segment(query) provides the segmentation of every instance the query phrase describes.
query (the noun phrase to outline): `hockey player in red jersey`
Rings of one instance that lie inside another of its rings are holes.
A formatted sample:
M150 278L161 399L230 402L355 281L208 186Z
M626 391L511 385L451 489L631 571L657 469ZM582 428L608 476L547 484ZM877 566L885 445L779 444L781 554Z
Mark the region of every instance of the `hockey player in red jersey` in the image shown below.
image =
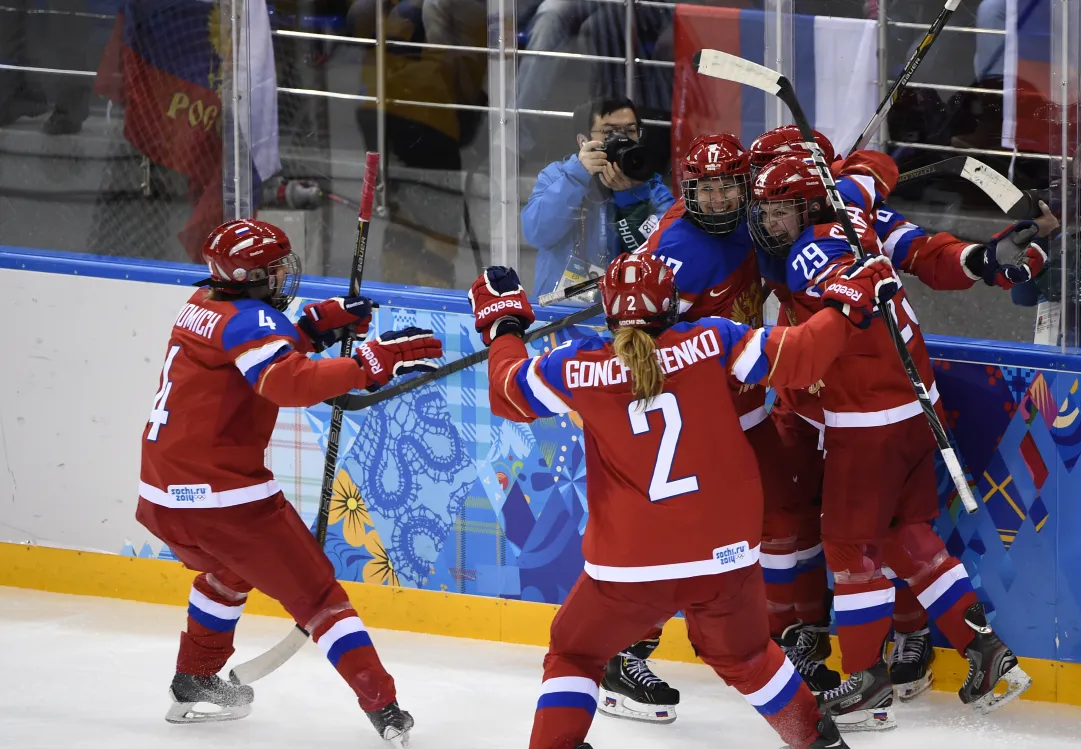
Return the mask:
M233 652L233 633L250 590L256 588L279 601L301 627L305 628L354 692L379 734L387 740L400 738L413 726L413 718L398 707L394 682L381 663L368 633L334 574L334 568L264 465L264 456L280 407L311 406L355 388L375 390L397 375L436 368L430 360L442 356L441 344L429 331L413 328L384 334L361 345L353 358L310 359L304 354L338 341L345 326L354 326L360 334L368 332L372 302L362 297L338 298L308 306L296 328L282 313L297 291L299 264L283 231L262 221L238 220L225 223L209 236L202 251L211 273L180 312L173 326L157 395L144 434L137 519L167 545L184 565L198 571L189 596L187 629L182 635L167 720L180 723L241 718L249 713L254 691L222 680L217 675ZM216 711L201 711L196 703L215 704Z
M753 243L746 223L750 166L750 155L734 135L725 133L696 137L681 163L681 200L668 211L647 243L647 251L673 269L680 291L679 320L692 322L708 316L724 317L753 326L761 325L763 294ZM765 512L761 557L766 583L770 631L810 688L817 693L840 685L840 676L822 663L829 654L826 571L820 549L803 559L799 569L805 580L813 577L806 572L818 566L817 589L804 597L817 601L809 619L806 611L796 609L795 584L787 570L775 572L776 559L786 560L796 548L799 511L813 514L814 544L819 544L816 501L820 481L810 480L786 448L786 431L800 427L798 416L782 406L767 415L764 387L733 380L729 383L740 422L754 451L763 485ZM659 646L659 628L643 640L623 650L609 662L601 688L600 712L609 715L662 723L674 722L680 693L653 673L645 659Z
M722 318L704 318L694 323L677 323L679 298L671 269L645 253L619 257L609 267L600 285L606 318L615 339L591 337L569 341L544 354L530 359L520 337L535 318L514 271L490 267L469 293L479 331L490 346L489 394L493 413L521 423L576 411L584 422L589 518L583 541L585 569L555 618L529 749L572 749L584 741L597 706L598 686L610 656L680 610L686 614L689 636L700 657L738 690L794 749L844 747L830 720L820 720L810 691L769 634L759 559L763 497L757 467L731 398L724 395L727 373L746 383L804 385L819 378L856 330L844 320L869 316L876 294L887 299L897 282L886 259L850 265L843 278L823 295L830 308L796 329L756 329Z
M855 335L816 388L824 429L825 464L823 484L822 537L827 565L835 577L834 599L844 670L852 676L837 689L820 695L820 704L835 714L842 729L871 730L895 726L892 711L893 689L881 649L890 630L895 588L881 570L884 562L907 584L953 646L970 661L970 673L958 695L982 711L993 710L1022 693L1031 683L1012 654L990 628L962 564L950 556L929 523L939 513L934 466L935 443L882 320L870 318L865 331ZM811 165L798 155L777 158L759 172L754 182L750 225L757 247L783 260L790 313L779 322L795 324L811 318L822 306L823 294L852 259L850 249L828 205L825 189ZM888 304L934 403L938 398L930 362L915 316L902 291ZM879 242L865 213L853 205L847 210L867 252L879 254ZM993 689L1002 680L1008 691L997 697Z
M985 245L963 241L943 231L931 236L884 203L900 177L891 157L874 151L858 151L843 160L836 160L832 144L819 132L814 136L833 172L843 199L873 218L873 228L884 250L898 269L910 273L934 290L957 290L969 288L980 280L1005 289L1038 275L1047 258L1039 238L1048 236L1059 224L1046 206L1041 204L1042 216L1033 222L1022 222L1006 228ZM930 687L933 677L930 668L934 655L926 611L906 583L886 567L883 571L895 581L896 597L893 621L894 645L888 660L890 676L900 700L909 701ZM811 424L823 428L817 389L809 391L781 391L781 399L804 417L787 433L790 458L806 472L807 481L821 480L821 454L817 449L818 434ZM778 156L807 152L798 129L790 124L764 133L750 145L752 170L759 170ZM782 558L774 570L767 569L767 580L774 576L793 578L797 607L805 610L821 596L816 592L824 583L824 569L783 569L795 565L795 557ZM799 535L795 556L801 558L821 556L818 511L812 507L812 512L798 515ZM781 299L781 314L788 315L785 260L758 250L759 266L770 287ZM1000 242L1010 256L1010 263L998 262Z

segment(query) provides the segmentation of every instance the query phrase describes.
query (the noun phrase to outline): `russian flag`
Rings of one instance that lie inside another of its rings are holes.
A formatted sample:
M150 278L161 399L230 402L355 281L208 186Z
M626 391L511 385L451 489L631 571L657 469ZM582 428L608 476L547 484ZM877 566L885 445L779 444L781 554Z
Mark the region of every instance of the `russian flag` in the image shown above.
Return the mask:
M695 74L691 61L693 54L703 48L718 49L764 65L766 14L760 10L677 5L674 24L676 69L673 102L672 148L676 165L694 137L705 133L730 132L739 136L745 147L766 129L766 93L748 87ZM795 43L793 84L808 120L834 143L840 155L849 147L878 106L877 39L873 20L797 15L793 17Z
M1057 151L1059 130L1056 125L1059 110L1051 101L1051 81L1052 17L1051 4L1046 0L1006 0L1006 33L1003 65L1004 89L1002 141L1003 148L1048 153Z
M124 0L98 70L95 91L124 106L124 135L131 145L155 163L188 176L194 212L179 237L192 258L201 263L201 246L207 234L222 221L222 106L221 89L231 54L232 34L219 23L219 5L209 0ZM256 184L279 168L276 81L268 15L264 0L251 0L248 5L250 24L240 33L241 57L250 67L241 83L251 85L251 122L242 121L245 142L250 144Z

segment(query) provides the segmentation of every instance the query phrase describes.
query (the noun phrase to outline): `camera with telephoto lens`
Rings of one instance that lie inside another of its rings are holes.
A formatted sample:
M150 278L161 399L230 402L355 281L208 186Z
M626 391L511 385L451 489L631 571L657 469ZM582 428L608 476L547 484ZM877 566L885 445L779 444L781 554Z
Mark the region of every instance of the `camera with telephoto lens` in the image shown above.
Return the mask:
M655 171L649 151L643 146L626 135L619 132L613 132L605 140L602 147L597 149L605 154L607 161L618 165L625 175L630 179L643 182L649 180Z

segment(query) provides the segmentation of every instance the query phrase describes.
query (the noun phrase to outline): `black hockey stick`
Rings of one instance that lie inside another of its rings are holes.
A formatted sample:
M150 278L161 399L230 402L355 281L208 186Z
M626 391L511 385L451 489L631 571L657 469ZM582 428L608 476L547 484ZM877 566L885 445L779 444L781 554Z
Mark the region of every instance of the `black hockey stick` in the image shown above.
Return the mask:
M358 228L349 286L349 296L359 295L365 260L372 208L380 158L379 153L370 152L366 153L364 182L358 214ZM238 665L230 671L230 681L239 684L249 684L267 675L282 665L300 649L310 637L309 633L298 623L284 639L272 648L254 659ZM321 549L326 540L334 481L336 477L343 410L340 406L335 405L332 411L327 443L315 537ZM345 358L351 356L355 337L354 331L347 328L341 341L340 357Z
M946 0L944 7L929 28L901 74L880 103L874 115L862 132L848 153L852 153L865 147L873 137L888 113L899 97L901 89L907 84L927 54L929 50L954 12L960 4L960 0Z
M1007 178L979 160L965 156L957 156L916 169L900 175L898 183L940 175L958 176L968 181L983 191L1008 217L1017 221L1039 217L1041 213L1039 206L1039 196L1036 190L1022 191L1010 182Z
M374 393L357 395L352 393L341 396L327 403L340 404L345 411L354 411L364 409L424 386L487 360L489 355L489 349L485 348L449 363L438 369L404 381L394 386L382 389ZM602 305L595 304L525 333L524 341L528 343L596 316L602 312Z
M866 255L854 229L843 201L792 86L787 78L768 68L727 53L714 50L703 50L695 54L694 63L696 70L701 74L752 86L778 97L789 108L805 142L804 146L811 154L816 170L826 189L828 199L854 256L859 259ZM905 344L890 306L883 304L880 308L882 317L936 440L937 445L967 511L975 512L978 508L959 461L949 441L948 436L935 410L928 391Z

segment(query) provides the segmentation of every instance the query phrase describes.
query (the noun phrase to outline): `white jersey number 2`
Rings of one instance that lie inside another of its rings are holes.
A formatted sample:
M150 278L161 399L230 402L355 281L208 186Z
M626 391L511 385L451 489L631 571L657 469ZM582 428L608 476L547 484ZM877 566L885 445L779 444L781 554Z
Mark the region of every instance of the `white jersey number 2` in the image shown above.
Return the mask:
M171 366L180 349L180 345L175 345L170 348L161 373L161 388L155 397L149 421L150 429L147 434L147 440L152 441L157 441L161 427L168 422L169 414L167 407L167 401L174 383L169 379Z
M671 393L661 393L647 405L642 401L634 401L627 407L633 434L639 435L649 432L650 426L647 414L651 411L661 411L664 425L654 469L649 489L650 500L655 502L698 491L697 477L693 475L670 481L671 471L682 427L682 418L676 396Z

